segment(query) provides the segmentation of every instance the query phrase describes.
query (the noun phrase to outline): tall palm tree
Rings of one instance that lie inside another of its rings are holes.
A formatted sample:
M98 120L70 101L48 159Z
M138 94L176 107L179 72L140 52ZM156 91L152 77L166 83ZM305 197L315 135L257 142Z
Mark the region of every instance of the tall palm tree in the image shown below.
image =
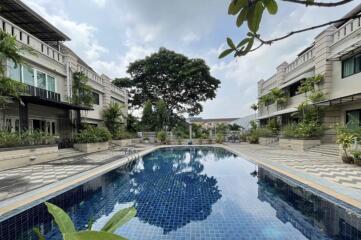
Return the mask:
M288 98L285 92L282 90L278 88L273 88L270 93L272 95L273 99L277 106L278 109L280 107L287 103Z
M254 109L255 113L255 119L257 116L258 105L259 104L255 103L250 106L253 111Z
M111 103L107 108L103 110L103 117L104 123L105 125L112 134L114 136L118 133L121 128L121 127L124 122L123 105L118 103Z

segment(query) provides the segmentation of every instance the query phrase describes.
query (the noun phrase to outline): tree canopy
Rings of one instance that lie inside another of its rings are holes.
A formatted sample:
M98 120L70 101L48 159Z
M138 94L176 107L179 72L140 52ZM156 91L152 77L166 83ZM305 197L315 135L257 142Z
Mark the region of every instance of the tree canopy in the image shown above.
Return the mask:
M120 87L125 87L129 88L130 97L129 102L132 107L137 109L143 107L146 101L150 101L154 106L160 100L164 101L169 111L173 114L180 114L187 113L196 115L202 112L203 108L201 103L207 100L215 98L220 81L210 75L210 69L202 59L191 59L183 55L160 47L159 51L143 59L134 62L130 64L127 71L131 79L124 78L115 80L113 83Z

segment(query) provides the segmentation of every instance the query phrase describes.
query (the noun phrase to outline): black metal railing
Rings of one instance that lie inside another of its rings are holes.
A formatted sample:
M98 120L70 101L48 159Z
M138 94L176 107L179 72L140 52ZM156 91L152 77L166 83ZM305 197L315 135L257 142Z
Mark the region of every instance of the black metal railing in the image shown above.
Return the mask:
M29 85L27 85L27 89L26 93L32 96L36 96L41 98L55 101L60 102L60 94L55 92L49 91L45 89L40 88Z

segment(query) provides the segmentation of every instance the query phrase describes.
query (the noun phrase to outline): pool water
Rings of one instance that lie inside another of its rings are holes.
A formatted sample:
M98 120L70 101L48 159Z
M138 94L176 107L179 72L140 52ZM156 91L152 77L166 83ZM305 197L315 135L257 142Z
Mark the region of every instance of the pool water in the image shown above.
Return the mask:
M49 200L67 211L73 220L78 230L86 228L89 218L94 220L93 229L99 230L114 213L123 208L134 205L137 210L137 216L115 232L129 239L205 239L209 240L218 239L293 239L361 239L361 221L358 215L279 177L275 174L235 155L221 148L191 147L165 148L153 152L126 167L117 169ZM32 227L39 227L46 235L47 239L62 239L58 229L47 212L43 203L0 223L0 239L36 239L32 232Z

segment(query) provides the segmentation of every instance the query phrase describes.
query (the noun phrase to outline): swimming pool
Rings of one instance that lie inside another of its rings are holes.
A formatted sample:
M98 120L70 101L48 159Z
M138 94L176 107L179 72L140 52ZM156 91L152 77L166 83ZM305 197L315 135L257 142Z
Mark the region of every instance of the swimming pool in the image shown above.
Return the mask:
M257 166L221 148L199 147L179 147L156 150L129 165L115 170L73 189L50 200L67 211L78 229L85 229L90 218L95 221L93 227L98 231L116 210L133 205L137 208L137 216L115 232L130 239L263 239L361 239L361 221L359 215L324 199L266 169ZM42 203L26 211L0 223L0 239L36 239L31 229L37 225L46 235L47 239L61 239L60 233ZM256 169L258 174L253 174Z

